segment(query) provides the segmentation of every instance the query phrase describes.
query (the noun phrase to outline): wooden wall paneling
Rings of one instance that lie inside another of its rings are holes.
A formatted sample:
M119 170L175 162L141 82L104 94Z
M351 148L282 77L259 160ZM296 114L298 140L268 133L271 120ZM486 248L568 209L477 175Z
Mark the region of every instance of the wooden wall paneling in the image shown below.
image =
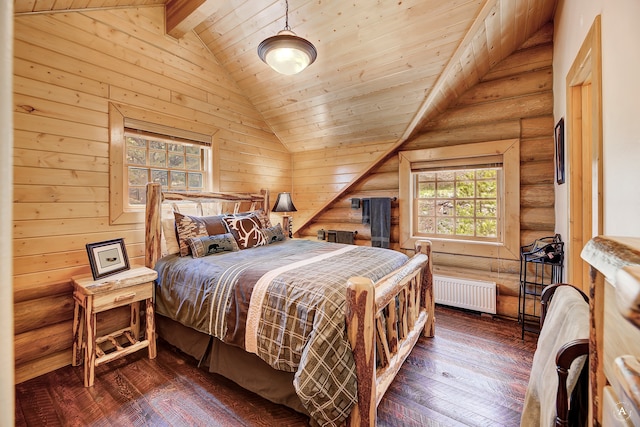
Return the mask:
M14 305L14 330L16 335L43 327L62 322L69 319L73 312L73 297L67 292L53 296L49 296L42 298L33 299L23 302L19 302Z
M535 70L513 76L508 81L508 83L501 79L484 81L479 83L460 96L456 101L457 106L482 104L494 100L506 99L514 97L519 97L528 94L537 94L544 90L551 90L553 81L552 78L552 70L547 67L539 70Z
M71 324L69 320L42 328L36 329L16 335L14 344L16 356L16 383L22 382L71 363L71 350L69 344L72 337L70 332ZM97 333L101 335L107 332L120 329L129 325L130 308L127 306L116 309L107 316L100 312L97 317ZM39 339L38 343L34 346L29 346L30 340Z
M65 294L70 294L73 289L69 280L63 280L65 281L43 283L43 282L30 281L27 285L23 283L19 290L14 288L14 304L16 304L40 298L54 297Z
M550 114L536 117L525 117L520 120L521 126L520 125L521 133L520 137L523 139L530 138L544 137L549 138L549 127L554 127L555 125L553 116Z
M96 157L108 158L108 145L100 141L40 133L22 129L17 129L14 133L14 148L32 149L36 148L43 151L48 151L60 154L64 153L82 155L89 153Z
M521 208L521 219L520 224L521 230L531 229L536 230L553 230L555 223L555 212L553 207L548 207L542 208L536 207L534 208Z
M149 117L162 116L170 123L190 123L197 127L220 130L223 138L215 140L215 166L218 190L257 191L265 187L291 189L291 156L210 52L194 34L189 33L178 42L164 34L163 7L131 8L15 16L14 57L14 117L15 139L14 164L14 299L16 308L16 381L21 381L70 363L71 314L66 311L66 302L71 294L70 276L91 273L84 244L123 237L131 264L143 263L144 224L109 225L109 151L108 104L119 103L122 111L136 109ZM46 351L27 349L29 340L38 340ZM49 307L52 315L48 320L42 315ZM35 310L36 314L30 319L26 313ZM65 333L69 340L58 338ZM105 322L105 328L115 327Z
M36 238L14 239L14 254L15 258L23 256L59 252L66 252L84 249L86 244L110 239L108 238L114 234L110 231L105 232L86 234L77 234L61 236L46 236ZM142 242L144 237L144 230L142 227L133 229L120 232L119 235L127 242Z
M74 36L81 36L92 39L92 44L86 47L80 46L81 50L94 50L93 56L98 57L98 52L106 54L99 61L106 62L113 57L116 61L108 67L115 70L119 64L136 62L139 68L137 73L148 72L161 75L165 79L175 79L190 86L205 89L211 84L216 84L216 76L220 74L220 68L204 58L193 55L188 51L180 49L178 42L166 37L160 33L146 32L140 35L135 21L117 20L112 13L102 11L90 12L68 14L62 19L58 19L58 14L40 15L40 19L28 21L38 28L57 35L62 39L74 40ZM161 19L164 12L160 9L156 9L157 18ZM212 72L202 73L204 67L209 68ZM163 83L162 87L171 87ZM128 76L129 69L125 67ZM146 77L142 81L149 81Z
M87 259L87 251L83 248L82 250L63 252L45 253L43 254L24 256L15 259L13 264L14 274L19 275L36 273L41 272L45 265L48 271L69 268L86 267Z
M82 234L94 232L108 232L106 231L116 232L128 230L132 226L124 225L109 225L109 217L97 217L92 221L88 221L84 218L75 219L26 221L16 220L14 224L14 238L30 238L48 236L57 236L75 234Z
M527 95L520 97L496 100L488 103L470 105L459 108L451 109L436 119L434 125L439 128L447 127L451 128L471 126L489 122L498 122L512 120L519 120L522 116L522 112L525 111L532 116L546 115L553 106L553 100L552 93L549 89L548 91Z
M17 365L15 367L15 382L20 383L60 368L69 365L71 362L71 349L67 349L49 354L42 357L38 357L23 364Z
M22 111L36 115L43 115L47 117L55 117L66 121L102 126L106 126L104 115L107 111L106 100L95 95L81 93L75 90L59 87L51 89L51 84L16 76L14 80L14 102L16 106L16 111ZM60 104L66 105L64 109L59 108Z
M90 187L104 185L104 182L108 175L108 172L80 171L65 169L54 169L50 168L46 169L39 167L30 167L16 166L14 169L14 181L16 184L35 185L44 185L51 184L63 186L83 186Z
M533 161L546 161L554 159L555 150L553 137L547 136L543 138L531 138L529 139L521 138L521 162L525 163Z
M108 210L108 201L101 202L99 201L89 201L87 202L49 202L27 203L15 203L13 210L15 218L26 220L72 218L94 218Z
M391 188L399 188L399 181L398 170L393 172L388 172L374 173L363 179L363 180L353 187L354 191L368 191L385 190Z
M521 185L551 184L554 182L554 165L552 161L546 160L548 161L535 161L525 162L521 164Z
M521 185L520 191L521 203L521 208L532 208L536 207L543 208L553 208L555 202L554 193L554 189L552 185L544 184L535 184L531 185Z
M292 157L293 168L293 179L296 184L293 190L292 196L298 210L294 216L301 219L311 215L328 200L350 183L371 163L372 159L376 159L385 153L389 146L388 142L347 145L337 150L317 150L294 153ZM294 231L297 231L296 224L303 223L294 219ZM304 235L316 233L313 231L303 230Z
M519 274L519 260L501 258L481 257L468 255L445 253L438 253L434 255L434 263L436 260L439 267L448 267L482 271L486 272L515 275Z
M448 145L501 140L519 138L521 130L520 120L514 119L515 120L503 121L487 126L485 123L457 128L430 129L420 134L414 139L407 142L402 148L411 150L433 148L444 145Z
M410 150L514 138L520 139L520 189L521 229L519 235L520 244L525 245L538 238L553 235L555 226L554 203L554 160L552 100L552 33L547 25L535 40L496 65L442 114L433 118L413 138L402 145L401 150ZM438 274L489 280L498 282L498 314L516 318L518 313L519 261L506 257L488 258L439 253L434 253L434 272ZM348 192L333 200L330 207L302 230L298 230L300 237L313 238L319 228L349 229L362 226L357 224L358 214L347 210L350 197L373 197L377 195L396 196L399 188L397 155L387 160L350 187ZM327 170L331 172L330 155L319 152L315 158L306 153L294 153L294 191L303 195L314 188L307 183L298 187L299 164L304 165L304 174L326 177ZM369 245L370 231L366 226L358 230L356 244ZM391 246L398 249L398 226L396 220L391 227ZM340 182L341 163L335 165L328 182L333 178ZM309 196L299 198L303 210L312 203ZM332 186L323 182L315 187L322 188L324 196ZM485 40L474 40L474 44L488 50ZM335 154L348 158L339 149Z
M21 365L33 360L44 356L71 348L72 338L71 328L72 321L68 320L15 335L14 346L16 365Z
M50 85L54 85L59 88L64 88L76 91L79 96L84 96L93 95L99 98L104 98L108 97L108 85L104 82L78 75L70 76L62 70L26 59L16 57L14 60L14 71L16 75L14 79L19 77L26 80L37 81ZM24 43L20 43L21 47L26 47ZM35 54L30 57L37 59Z
M108 198L108 188L91 186L99 178L107 173L93 173L85 171L74 175L74 171L68 171L64 169L48 169L40 174L41 167L16 167L17 171L14 181L15 185L14 200L19 203L58 202L100 202ZM46 180L47 174L51 175L53 182Z
M46 134L64 136L74 138L87 139L97 141L108 142L108 137L106 123L104 127L99 127L75 122L71 127L68 121L47 117L35 117L27 113L17 112L14 116L14 127L18 130L34 131L36 129L46 130Z
M35 167L42 168L59 169L61 165L74 170L79 170L101 172L108 172L108 158L86 155L81 155L65 153L57 153L49 151L43 151L14 148L14 165L19 166Z
M550 39L547 43L541 44L527 49L523 49L516 51L483 76L482 80L485 81L508 77L538 69L547 68L551 64L553 51L550 47Z

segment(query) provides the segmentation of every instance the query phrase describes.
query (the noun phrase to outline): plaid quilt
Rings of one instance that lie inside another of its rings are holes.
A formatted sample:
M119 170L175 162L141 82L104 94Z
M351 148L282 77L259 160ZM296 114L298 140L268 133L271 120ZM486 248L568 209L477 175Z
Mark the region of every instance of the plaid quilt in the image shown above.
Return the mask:
M170 256L161 259L156 266L159 275L156 293L156 309L158 313L256 354L275 369L295 373L294 386L299 397L314 420L321 425L339 425L344 422L357 398L355 366L345 327L346 282L350 277L364 276L376 281L405 263L409 258L398 252L377 248L302 240L288 240L270 245L198 258Z

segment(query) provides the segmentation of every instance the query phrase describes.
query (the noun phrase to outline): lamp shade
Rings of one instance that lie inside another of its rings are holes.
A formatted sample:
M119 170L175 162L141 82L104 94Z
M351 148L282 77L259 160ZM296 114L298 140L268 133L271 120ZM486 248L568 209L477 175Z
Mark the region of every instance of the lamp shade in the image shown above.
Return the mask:
M282 192L278 194L278 195L274 206L272 210L274 212L293 212L297 211L292 201L291 196L289 192Z
M291 31L286 29L281 31L275 36L270 37L261 42L258 47L258 56L273 69L279 73L286 75L291 75L299 73L315 61L317 54L316 49L312 43L303 38L297 36Z

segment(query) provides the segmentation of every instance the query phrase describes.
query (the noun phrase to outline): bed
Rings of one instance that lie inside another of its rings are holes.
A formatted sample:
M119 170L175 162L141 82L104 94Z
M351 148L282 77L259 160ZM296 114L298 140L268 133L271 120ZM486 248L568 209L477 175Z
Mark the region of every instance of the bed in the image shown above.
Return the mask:
M159 272L155 295L157 333L161 338L197 359L211 371L222 375L274 402L284 404L308 415L312 425L375 425L376 407L420 336L432 337L434 333L434 307L430 242L419 240L411 257L397 251L361 246L285 238L280 227L269 224L269 192L264 190L259 194L199 193L162 192L159 183L147 185L145 264ZM184 216L188 217L186 230L198 229L200 236L185 239L193 253L188 254L180 234L179 254L162 255L163 229L172 219L162 221L163 206L168 203L178 210L177 202L216 203L225 214L221 214L227 233L220 233L202 224L204 216L175 214L179 234L184 231Z

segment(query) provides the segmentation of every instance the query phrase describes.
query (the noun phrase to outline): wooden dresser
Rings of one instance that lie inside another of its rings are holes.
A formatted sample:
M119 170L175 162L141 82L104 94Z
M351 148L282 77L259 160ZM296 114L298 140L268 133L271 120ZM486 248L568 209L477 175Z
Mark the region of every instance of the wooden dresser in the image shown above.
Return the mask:
M591 265L590 310L591 323L590 342L590 383L592 400L592 425L597 426L640 426L640 238L599 236L590 240L584 248L581 255L583 259Z

